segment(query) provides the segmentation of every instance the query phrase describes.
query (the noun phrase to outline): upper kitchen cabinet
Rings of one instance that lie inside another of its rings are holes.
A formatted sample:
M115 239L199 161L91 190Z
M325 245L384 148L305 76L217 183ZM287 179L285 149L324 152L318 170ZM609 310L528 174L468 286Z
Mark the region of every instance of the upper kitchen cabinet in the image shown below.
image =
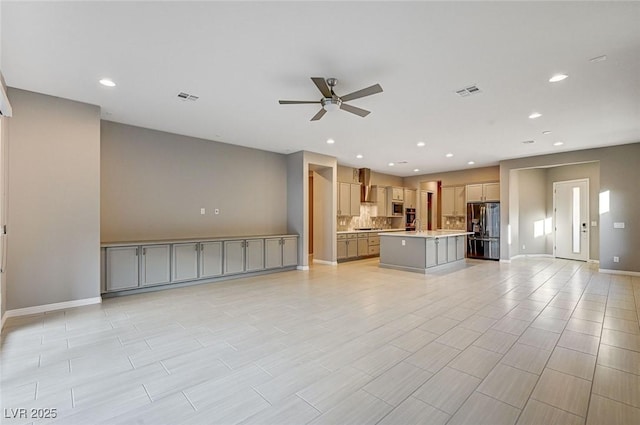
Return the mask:
M466 213L465 190L465 186L454 186L450 187L442 187L442 216L464 216Z
M337 215L342 216L360 216L360 184L348 183L340 182L338 185L338 202Z
M398 202L403 202L404 200L404 188L400 187L388 187L387 190L387 196L389 201Z
M407 208L416 208L417 204L417 190L415 189L409 189L405 188L404 191L404 207Z
M372 186L371 190L372 192L372 202L374 202L377 207L377 212L375 217L387 217L387 191L385 187L379 186Z
M500 200L500 184L497 182L493 183L475 184L466 185L466 202L488 202L492 201L494 202Z

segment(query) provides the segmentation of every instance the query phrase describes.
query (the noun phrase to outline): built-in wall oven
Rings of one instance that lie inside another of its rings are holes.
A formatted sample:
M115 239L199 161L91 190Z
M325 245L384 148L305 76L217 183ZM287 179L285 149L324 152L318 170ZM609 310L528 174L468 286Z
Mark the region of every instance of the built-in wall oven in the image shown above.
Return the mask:
M416 229L416 212L415 208L406 208L405 211L405 230L408 231L415 231Z

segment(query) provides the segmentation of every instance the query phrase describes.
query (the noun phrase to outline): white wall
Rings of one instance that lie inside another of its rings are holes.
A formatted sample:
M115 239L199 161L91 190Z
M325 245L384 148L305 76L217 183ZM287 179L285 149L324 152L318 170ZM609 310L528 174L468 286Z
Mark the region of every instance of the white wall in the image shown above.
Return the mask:
M280 234L286 232L287 223L286 198L287 171L285 155L105 121L103 120L101 134L101 238L103 242L220 236L239 236L261 234ZM205 214L201 215L201 208L205 208ZM217 207L219 214L213 214Z
M100 293L99 261L100 243L100 109L95 106L21 90L9 89L9 96L13 109L13 116L9 123L9 174L7 223L8 227L7 286L7 310L99 297Z

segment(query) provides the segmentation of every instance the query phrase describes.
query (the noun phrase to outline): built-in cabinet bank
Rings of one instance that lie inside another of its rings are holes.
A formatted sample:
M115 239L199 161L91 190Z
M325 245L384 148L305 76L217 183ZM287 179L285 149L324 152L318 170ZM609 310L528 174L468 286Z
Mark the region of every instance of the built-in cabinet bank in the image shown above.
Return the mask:
M298 235L281 235L257 236L230 238L214 238L127 242L102 244L101 248L102 294L112 294L139 292L150 287L154 287L222 280L246 274L255 274L295 269L298 262Z
M341 262L374 257L380 256L380 240L379 233L386 232L395 232L404 231L404 229L384 229L385 230L350 231L338 232L337 237L337 261Z

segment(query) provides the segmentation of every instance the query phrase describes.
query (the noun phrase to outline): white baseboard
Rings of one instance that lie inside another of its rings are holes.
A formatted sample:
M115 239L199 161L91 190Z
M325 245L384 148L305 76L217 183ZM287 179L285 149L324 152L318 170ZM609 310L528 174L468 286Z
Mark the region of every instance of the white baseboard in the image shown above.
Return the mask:
M315 263L329 265L336 266L338 265L337 261L331 261L315 259L314 258L313 263Z
M7 313L3 314L0 323L0 333L3 328L6 320L7 318Z
M554 256L550 254L517 254L517 255L510 257L510 260L521 258L554 258Z
M504 263L511 263L511 259L500 259L499 262ZM516 257L511 257L514 258Z
M587 262L587 263L598 264L599 264L599 260L588 259Z
M640 272L630 271L618 270L606 269L602 269L600 268L597 270L601 273L617 275L624 275L629 276L640 277Z
M57 310L83 306L102 303L102 297L91 298L69 301L49 304L36 306L5 311L6 318L30 315L42 313ZM5 317L3 317L3 325L4 323Z
M299 270L307 271L309 270L309 266L308 265L306 266L297 266L296 269Z

